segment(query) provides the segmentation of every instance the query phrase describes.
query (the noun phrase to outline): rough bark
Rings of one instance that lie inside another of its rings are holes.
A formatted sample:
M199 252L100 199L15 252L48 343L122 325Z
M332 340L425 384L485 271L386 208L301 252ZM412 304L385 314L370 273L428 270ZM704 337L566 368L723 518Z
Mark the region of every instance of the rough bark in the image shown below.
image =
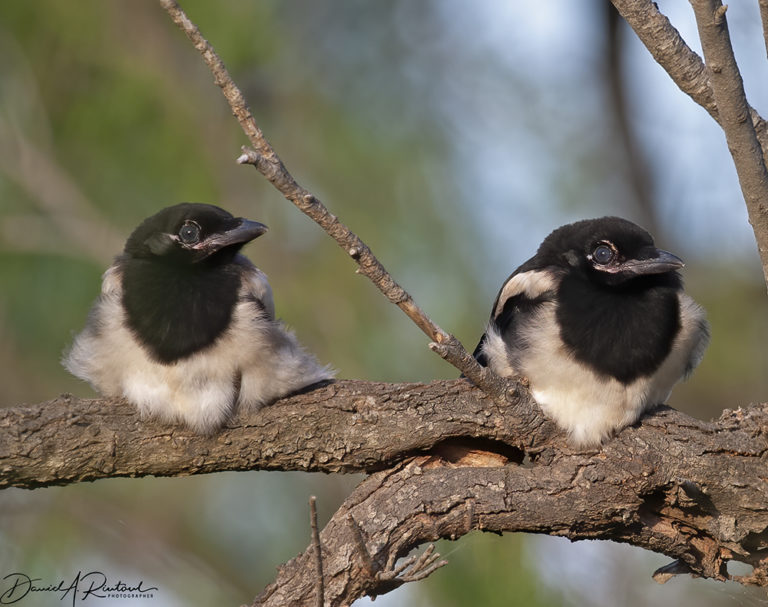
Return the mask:
M39 405L5 410L0 418L0 486L33 487L118 476L197 474L222 470L267 469L373 473L353 493L320 534L326 605L342 605L366 594L380 594L420 575L417 566L395 575L395 560L420 544L440 538L456 538L473 530L550 533L575 539L600 538L630 543L678 559L660 578L683 571L720 580L728 579L726 562L734 559L754 566L752 574L734 579L745 584L768 585L768 405L725 412L718 421L706 424L664 406L598 449L583 453L569 448L562 434L543 418L522 384L509 383L506 405L500 405L464 379L420 384L393 384L341 381L290 397L259 411L237 416L218 436L198 437L185 430L141 420L129 404L105 400L64 397ZM256 605L310 605L317 585L314 546L281 568L277 580L259 596Z
M201 437L184 428L142 421L128 403L107 399L80 399L65 395L41 405L0 410L0 488L11 486L31 488L122 476L175 476L231 470L271 469L334 472L374 471L454 437L481 437L514 445L519 437L536 436L541 443L553 427L538 416L525 388L511 382L506 406L501 406L463 379L422 384L391 384L345 380L289 397L259 411L238 414L219 434Z
M394 574L396 560L420 544L442 538L455 539L474 530L497 532L523 531L565 536L571 539L612 539L663 553L677 560L657 575L663 582L672 570L721 580L728 579L727 562L733 559L753 565L752 574L736 579L744 584L768 584L768 480L764 474L768 449L768 406L728 412L715 424L701 423L665 407L594 453L571 453L557 448L519 463L472 457L465 463L438 457L420 457L374 474L362 482L331 519L319 537L323 550L326 605L347 605L359 596L384 594L408 580L409 570L399 577ZM315 593L311 547L279 569L278 578L257 597L253 605L307 605Z

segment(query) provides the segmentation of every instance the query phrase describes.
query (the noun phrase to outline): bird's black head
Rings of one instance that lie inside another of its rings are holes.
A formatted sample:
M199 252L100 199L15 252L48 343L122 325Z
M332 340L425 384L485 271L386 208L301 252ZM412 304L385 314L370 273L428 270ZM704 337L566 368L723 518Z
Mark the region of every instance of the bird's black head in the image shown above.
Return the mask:
M231 260L243 245L266 232L268 227L260 223L241 218L234 217L226 211L213 205L196 203L182 203L164 209L143 221L134 231L126 242L124 254L139 259L150 259L177 264L195 264L208 259L225 263Z
M653 282L663 282L673 286L680 282L677 270L684 266L681 259L671 253L656 248L650 234L632 222L616 217L604 217L599 219L585 220L562 226L551 233L540 246L536 256L543 265L559 266L571 271L579 271L593 282L613 286L648 277L657 277Z
M117 260L122 272L123 302L128 327L157 361L170 363L195 353L213 343L228 327L237 301L241 280L242 265L234 259L242 246L268 230L263 224L234 216L220 208L209 204L183 203L162 210L142 222L129 237L123 255Z

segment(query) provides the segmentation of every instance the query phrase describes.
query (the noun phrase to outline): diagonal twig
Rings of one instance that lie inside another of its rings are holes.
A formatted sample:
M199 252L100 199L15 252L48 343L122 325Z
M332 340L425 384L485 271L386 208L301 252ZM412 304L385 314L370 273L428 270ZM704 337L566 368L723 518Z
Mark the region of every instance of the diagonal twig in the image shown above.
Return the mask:
M173 21L186 35L200 53L250 142L252 148L244 148L238 162L252 165L273 184L281 194L322 227L347 253L359 265L359 272L368 277L381 292L396 305L437 345L431 348L486 392L500 396L504 390L504 382L500 382L488 369L480 366L455 337L442 329L429 318L413 299L391 276L373 254L368 246L323 205L319 199L296 182L272 147L255 121L242 93L233 81L221 59L193 22L187 16L175 0L158 0Z

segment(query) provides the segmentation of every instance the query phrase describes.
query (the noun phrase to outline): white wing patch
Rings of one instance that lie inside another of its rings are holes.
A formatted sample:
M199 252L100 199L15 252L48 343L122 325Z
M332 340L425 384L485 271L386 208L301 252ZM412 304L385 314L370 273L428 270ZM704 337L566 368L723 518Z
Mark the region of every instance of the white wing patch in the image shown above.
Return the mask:
M95 303L85 329L79 334L64 361L65 367L76 376L87 381L103 395L124 397L135 405L144 416L156 417L167 422L183 422L199 433L211 433L222 425L237 406L262 406L304 387L333 377L333 372L304 350L293 335L278 321L274 320L274 307L271 290L265 275L243 258L245 269L240 295L229 327L210 347L168 366L152 359L127 328L121 303L120 270L114 266L105 273L101 297Z
M513 275L503 286L497 299L497 303L493 312L493 317L498 316L507 301L512 297L523 294L530 299L535 299L548 291L554 290L557 286L557 277L548 271L532 270Z

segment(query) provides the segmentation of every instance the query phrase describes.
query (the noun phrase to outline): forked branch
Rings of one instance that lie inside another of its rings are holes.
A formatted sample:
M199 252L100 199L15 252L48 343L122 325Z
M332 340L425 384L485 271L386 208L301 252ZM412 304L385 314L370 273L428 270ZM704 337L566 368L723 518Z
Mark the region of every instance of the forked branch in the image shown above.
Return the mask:
M706 63L688 46L666 16L660 12L656 3L651 0L610 0L635 32L654 58L665 70L678 87L706 110L723 129L735 164L760 256L765 280L768 287L768 174L765 169L768 156L768 123L747 103L739 71L733 55L725 17L726 9L719 0L691 0L697 21Z
M719 0L691 0L694 11L715 102L718 109L719 122L724 132L737 172L743 195L760 254L766 281L768 285L768 173L764 159L764 152L758 140L750 115L750 108L747 102L742 79L734 54L730 39L726 16L727 7Z

